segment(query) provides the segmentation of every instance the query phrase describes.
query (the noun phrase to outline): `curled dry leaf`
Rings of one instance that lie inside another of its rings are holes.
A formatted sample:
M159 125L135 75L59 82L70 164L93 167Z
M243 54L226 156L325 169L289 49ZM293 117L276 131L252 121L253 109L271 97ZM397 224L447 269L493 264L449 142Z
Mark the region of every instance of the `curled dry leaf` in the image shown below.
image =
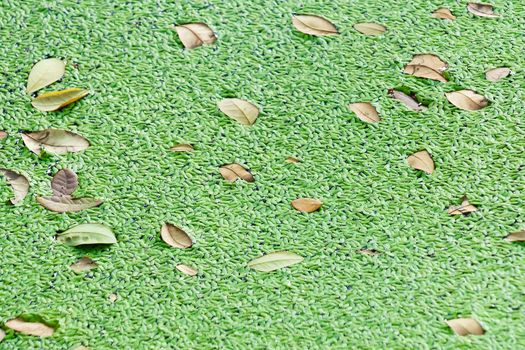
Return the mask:
M117 241L110 227L103 224L93 223L88 223L75 226L61 233L57 234L56 238L58 242L71 246L99 244L112 244L117 242Z
M374 249L370 249L364 248L357 251L360 254L372 256L378 255L380 253L376 250Z
M425 150L417 152L407 158L407 161L410 167L415 168L413 169L421 170L429 174L433 173L435 169L434 163L430 154Z
M217 105L220 110L229 117L235 120L244 125L253 125L255 122L259 114L259 109L255 105L248 101L236 98L230 98L219 101Z
M291 163L298 163L301 161L298 158L290 156L291 157L287 157L286 160L286 162Z
M31 94L57 81L62 78L65 73L65 62L59 59L55 58L48 58L50 59L45 59L38 62L34 65L29 75L26 90L27 94Z
M438 56L430 54L420 54L414 56L412 60L405 66L404 73L416 76L417 77L426 78L443 82L448 82L441 73L447 68L447 64L438 57Z
M489 4L473 3L468 3L467 6L468 11L477 16L484 17L492 18L496 18L500 16L498 14L494 14L494 10L493 6Z
M194 150L193 146L190 144L178 144L170 148L171 151L176 152L193 152Z
M70 195L77 189L78 185L78 179L76 173L69 169L63 169L58 171L53 178L51 183L51 187L53 191L53 196L66 196Z
M2 140L8 137L8 133L4 131L0 130L0 140Z
M456 19L456 15L455 17L448 8L438 8L433 12L432 17L442 19L454 20Z
M471 90L460 90L447 93L445 93L446 98L454 105L459 108L465 110L474 111L479 110L485 108L488 104L488 100L484 96L480 95L475 92Z
M386 27L380 24L374 23L358 23L353 25L354 29L363 34L371 36L377 36L382 34L386 32Z
M226 165L220 167L219 170L224 179L229 182L235 182L238 178L248 182L254 182L255 180L252 174L245 168L241 165L235 163Z
M0 174L4 175L7 181L11 186L13 190L14 194L14 198L10 200L12 204L17 204L21 202L26 196L28 194L30 185L28 180L25 176L13 171L8 169L0 168Z
M194 276L197 275L198 271L188 266L183 264L180 264L175 267L179 270L179 271L185 274L190 276Z
M192 49L200 46L204 44L213 44L217 39L214 33L208 25L204 23L193 23L180 25L174 27L184 47L188 49Z
M483 335L485 331L481 325L478 321L472 318L457 318L459 319L447 320L446 323L456 334L460 336L475 335Z
M453 206L449 207L448 212L449 215L468 215L469 213L477 211L477 209L474 205L470 204L468 199L466 195L462 197L462 202L460 206Z
M292 201L291 204L295 209L301 212L311 213L319 209L322 205L322 201L318 200L319 199L307 198L299 198Z
M494 82L504 78L510 75L511 71L509 68L505 67L500 67L502 68L496 68L489 70L485 73L486 79L492 82Z
M335 35L339 34L337 29L335 25L326 19L322 17L315 15L300 14L292 15L292 22L295 28L299 31L306 34L317 36L324 36Z
M279 252L273 252L262 256L255 259L248 263L248 267L254 269L258 271L266 272L270 272L278 269L296 264L302 262L304 258L294 253L286 251L281 251Z
M89 94L89 90L78 88L71 88L64 90L44 93L32 100L32 105L37 109L44 112L55 111L75 102Z
M55 330L55 329L43 323L39 322L29 322L24 320L20 318L15 318L6 322L5 326L13 330L30 336L47 337L52 336Z
M359 103L355 103L349 104L348 108L357 115L357 117L363 121L368 123L372 123L379 122L380 118L376 109L371 103L365 102L361 102Z
M71 265L70 264L70 269L77 273L77 274L82 272L97 268L99 266L98 265L95 261L90 258L86 256L82 257L78 261Z
M390 96L397 100L401 102L407 107L417 112L426 110L427 108L421 104L415 99L415 94L414 97L408 95L400 91L393 89L388 90Z
M511 233L504 238L507 240L513 242L525 242L525 230L521 230L523 231L519 231Z
M25 145L33 152L38 155L44 150L49 153L58 154L64 154L68 152L79 152L88 148L90 144L84 137L69 131L58 129L47 129L30 133L25 133L21 135Z
M165 243L173 247L182 249L189 248L193 245L192 239L185 231L178 227L172 224L168 223L164 223L161 229L161 237Z

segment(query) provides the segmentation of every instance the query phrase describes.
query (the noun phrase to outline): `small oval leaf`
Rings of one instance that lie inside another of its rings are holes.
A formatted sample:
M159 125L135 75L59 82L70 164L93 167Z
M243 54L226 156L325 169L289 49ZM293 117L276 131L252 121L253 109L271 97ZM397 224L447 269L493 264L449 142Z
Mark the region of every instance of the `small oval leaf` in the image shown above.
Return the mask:
M364 248L359 250L356 252L363 255L374 256L379 254L379 252L375 249L370 249Z
M180 25L174 27L179 37L185 48L192 49L200 46L204 44L213 44L217 39L214 33L208 25L204 23L198 22L200 23L193 23Z
M82 257L78 261L71 265L70 264L70 269L74 271L74 272L78 274L87 271L94 269L98 267L98 265L95 261L90 258L86 256Z
M252 174L245 168L239 164L234 163L232 164L228 164L220 167L219 170L224 179L229 182L234 182L238 179L241 179L247 182L254 182L255 180Z
M467 6L468 11L477 16L484 17L492 18L496 18L500 16L496 14L494 14L494 10L493 6L489 4L473 3L468 3Z
M259 110L255 105L248 101L236 98L230 98L219 101L217 105L220 110L229 117L235 120L244 125L253 125L255 122L259 114Z
M291 204L295 209L301 212L311 213L317 210L321 207L323 203L320 200L311 198L299 198L292 201Z
M456 19L456 15L455 17L448 8L438 8L433 12L432 17L442 19L454 20Z
M445 93L446 98L454 105L459 108L465 110L474 111L479 110L485 108L488 104L488 100L484 96L480 95L475 92L471 90L460 90L447 93Z
M519 231L511 233L504 238L507 240L513 242L525 242L525 230L521 230L523 231Z
M382 34L386 32L386 27L380 24L374 23L356 23L358 24L354 24L354 29L363 34L371 36L377 36Z
M292 16L292 22L295 28L299 31L306 34L317 36L326 36L335 35L339 34L337 29L335 25L326 19L316 15L298 14Z
M359 103L352 103L347 107L356 114L358 118L367 123L372 123L379 122L380 118L375 107L371 103L365 102Z
M193 152L194 150L193 146L190 144L178 144L170 148L171 151L176 152Z
M472 318L457 318L459 319L447 320L446 323L456 334L460 336L477 335L483 335L485 331L481 325L478 321Z
M91 198L80 198L76 199L69 196L54 196L50 197L37 197L38 203L47 209L52 211L61 213L66 212L76 212L96 207L103 203L103 201L99 199Z
M422 105L414 98L400 91L394 90L395 89L390 89L389 91L389 95L395 99L401 102L407 107L417 112L423 111L427 109L426 107Z
M61 243L71 246L99 244L112 244L117 242L117 241L111 229L107 226L103 224L93 223L88 223L75 226L62 233L57 234L56 239Z
M51 187L53 191L53 196L66 196L70 195L75 191L78 186L78 179L76 173L69 169L63 169L58 171L53 178L51 183Z
M20 318L15 318L6 322L5 326L15 331L28 335L32 336L45 337L49 337L53 335L55 329L43 323L39 322L31 322L25 321Z
M433 173L435 169L434 162L430 154L425 150L415 153L407 158L407 162L412 168L423 171L429 174Z
M89 94L89 90L78 88L71 88L64 90L44 93L32 100L32 105L37 109L44 112L56 111L84 97Z
M15 205L21 202L26 196L28 194L30 185L28 180L25 176L11 170L3 168L0 168L0 174L4 175L7 181L11 186L13 190L14 194L14 198L10 199L11 203Z
M189 248L193 245L192 239L185 231L178 227L174 225L169 223L164 223L161 229L161 237L165 243L173 247L182 249Z
M45 59L38 62L34 65L29 75L26 90L27 94L31 94L61 79L65 73L65 62L59 59L55 58L48 58L50 59Z
M477 211L477 207L471 204L470 203L467 197L468 196L463 196L461 205L459 206L450 206L448 210L448 214L451 215L467 215L473 212Z
M46 129L40 131L29 133L21 134L24 144L33 152L38 155L44 150L49 153L56 154L64 154L68 152L79 152L88 148L90 144L84 137L69 131L58 129Z
M190 276L194 276L198 274L198 271L188 266L183 264L180 264L175 267L179 270L179 271L185 274Z
M301 160L295 157L289 156L291 157L287 157L285 161L289 163L299 163L300 161Z
M504 78L510 75L511 71L509 68L505 67L500 67L502 68L496 68L489 70L485 73L486 79L492 82L494 82Z
M248 263L248 267L258 271L266 272L270 272L275 270L289 266L302 262L304 259L300 256L294 253L286 251L282 251L278 252L273 252L262 256L255 259Z

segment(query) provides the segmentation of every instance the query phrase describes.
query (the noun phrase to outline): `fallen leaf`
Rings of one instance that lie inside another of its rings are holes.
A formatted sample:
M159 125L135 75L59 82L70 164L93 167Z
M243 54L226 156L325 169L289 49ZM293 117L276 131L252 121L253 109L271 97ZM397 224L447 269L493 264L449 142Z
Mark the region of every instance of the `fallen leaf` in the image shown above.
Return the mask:
M70 266L71 270L78 274L79 273L93 269L97 268L99 266L98 265L95 261L90 258L86 256L82 257L78 261L71 265Z
M380 35L386 32L386 28L382 25L375 23L358 23L353 25L354 29L365 35L374 36Z
M326 19L322 17L315 15L307 15L305 14L301 15L297 14L292 16L292 22L295 28L299 31L306 34L317 36L324 36L335 35L339 34L337 29L335 25Z
M489 4L473 3L468 3L467 6L468 11L477 16L483 17L496 18L500 16L496 14L494 14L493 10L494 10L493 6Z
M56 239L61 243L71 246L98 244L112 244L117 242L117 241L111 229L107 226L103 224L93 223L86 224L81 224L73 227L64 232L57 234Z
M232 164L224 165L219 168L219 170L224 179L229 182L234 182L239 178L245 181L250 182L254 182L255 180L252 174L246 169L241 165L234 163Z
M2 140L8 137L8 133L4 131L1 131L0 129L0 140Z
M295 209L301 212L311 213L319 209L322 205L323 204L321 200L310 198L299 198L292 201L291 204Z
M414 56L410 62L405 66L404 73L416 76L417 77L426 78L443 82L448 82L441 73L447 69L448 65L437 56L432 54L419 54Z
M492 82L494 82L504 78L510 75L511 71L509 68L505 67L500 67L502 68L496 68L489 70L485 73L486 79Z
M446 98L454 105L460 109L472 111L479 110L486 107L488 104L488 100L484 96L480 95L475 92L471 90L461 90L445 93Z
M355 103L349 104L348 108L356 114L358 118L367 123L372 123L379 122L380 118L375 107L371 103L365 102L361 102L359 103Z
M113 303L117 301L118 299L118 295L114 293L110 294L108 297L109 301Z
M178 227L172 224L168 223L164 223L161 229L161 237L165 243L173 247L182 249L189 248L193 245L192 239L185 231Z
M432 159L430 154L425 150L414 153L406 159L410 167L415 168L413 169L421 170L429 174L433 173L435 169L434 163Z
M179 37L185 48L192 49L200 46L204 44L213 44L217 39L213 31L207 24L198 22L200 23L193 23L180 25L174 27Z
M484 330L481 325L477 320L470 318L460 318L456 319L450 320L445 321L448 326L459 336L476 335L483 335L485 331Z
M49 92L44 93L38 96L32 100L32 105L37 109L44 112L55 111L60 109L84 97L89 94L89 90L78 88L65 89L65 90Z
M442 82L447 82L446 78L440 73L426 66L418 65L407 65L404 70L404 73L412 75L418 77L425 78Z
M21 134L23 140L26 146L33 152L38 155L44 150L49 153L58 154L64 154L68 152L78 152L87 149L90 145L88 140L79 135L69 131L58 129L47 129L39 131Z
M37 202L47 209L52 211L61 213L66 212L76 212L96 207L103 203L103 201L99 199L91 198L80 198L76 199L69 196L54 196L50 197L37 197Z
M31 94L61 79L65 73L65 62L59 59L55 58L48 58L50 59L45 59L38 62L34 65L29 75L27 84L26 93Z
M462 202L460 206L450 206L448 210L448 214L451 215L466 215L472 212L478 211L477 210L477 209L474 205L470 204L468 199L466 195L462 197Z
M51 187L53 191L53 196L66 196L70 195L77 189L78 185L78 179L76 173L69 169L63 169L58 171L53 178L51 183Z
M179 270L179 271L185 274L190 276L194 276L197 275L198 271L188 266L183 264L180 264L175 267Z
M194 150L193 146L190 144L178 144L170 148L171 151L178 152L193 152Z
M83 346L79 346L77 347L70 349L72 350L91 350L87 347Z
M454 20L456 19L456 15L455 17L448 8L439 8L433 12L432 17L442 19Z
M525 240L525 230L521 230L523 231L519 231L511 233L504 238L507 240L513 242L524 242Z
M28 335L42 337L48 337L53 335L55 329L43 323L39 322L27 322L20 318L15 318L10 320L5 323L5 326L15 331Z
M0 168L0 174L4 175L7 181L11 186L13 190L14 194L14 198L10 200L12 204L17 204L21 202L26 196L28 194L30 185L28 180L25 176L11 170L3 168Z
M0 329L0 342L5 338L6 334L4 330L2 329Z
M390 96L399 101L403 103L408 108L418 112L426 110L427 108L421 104L414 98L400 91L392 89L388 90Z
M259 110L255 105L250 102L241 99L235 98L222 99L224 100L219 101L217 105L220 110L229 117L235 120L244 125L253 125L255 122L259 114Z
M357 251L359 253L365 255L374 256L380 253L377 250L373 249L368 249L364 248Z
M300 161L299 159L291 156L286 158L286 162L291 163L299 163Z
M302 262L304 259L300 256L294 253L286 251L282 251L278 252L273 252L262 256L255 259L248 263L248 267L258 271L266 272L270 272L278 269L296 264Z

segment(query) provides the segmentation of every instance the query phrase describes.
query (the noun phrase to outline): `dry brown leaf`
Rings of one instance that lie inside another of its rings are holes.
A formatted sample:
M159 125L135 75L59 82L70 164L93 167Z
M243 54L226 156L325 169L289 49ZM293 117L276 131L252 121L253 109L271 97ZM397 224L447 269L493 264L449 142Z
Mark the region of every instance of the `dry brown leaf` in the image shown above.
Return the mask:
M363 34L371 36L377 36L382 34L386 32L386 27L380 24L374 23L358 23L353 25L354 29Z
M287 157L286 160L286 162L291 163L298 163L301 161L298 158L290 156L291 157Z
M410 62L405 66L404 73L416 76L417 77L426 78L443 82L448 82L441 73L447 69L448 65L437 56L432 54L419 54L414 56Z
M255 122L259 114L259 109L255 105L248 101L236 98L227 98L229 99L224 99L218 102L217 105L220 110L229 117L235 120L244 125L253 125Z
M484 96L480 95L475 92L471 90L461 90L445 93L446 98L454 105L459 108L464 110L475 111L484 108L488 105L488 100Z
M310 198L299 198L292 201L291 204L295 209L301 212L311 213L319 209L322 205L323 204L321 200Z
M335 35L339 34L337 29L335 25L326 19L322 17L315 15L307 15L305 14L301 15L297 14L292 16L292 22L295 28L299 31L306 34L317 36L324 36Z
M2 140L8 137L8 133L4 131L0 130L0 140Z
M4 330L0 328L0 342L5 338L6 334Z
M430 154L425 150L417 152L407 158L407 161L410 167L415 168L413 169L421 170L429 174L433 173L435 169L434 163Z
M178 227L172 224L168 223L164 223L161 229L161 237L165 243L173 247L182 249L189 248L193 245L192 239L185 231Z
M84 97L89 94L89 90L78 88L72 88L64 90L44 93L32 100L32 105L37 109L44 112L55 111L60 109Z
M11 186L13 190L14 194L14 198L10 200L12 204L17 204L21 202L26 196L28 194L30 185L28 180L25 176L13 171L4 168L0 168L0 174L4 175L7 181Z
M496 18L500 16L498 14L494 14L494 10L493 6L489 4L475 3L468 3L467 6L468 11L477 16L484 17L492 18Z
M245 168L243 166L236 163L232 163L234 164L229 164L221 166L219 170L224 179L229 182L234 182L238 179L241 179L247 182L254 182L255 180L252 174Z
M274 252L262 256L255 259L248 263L248 267L249 267L258 271L266 272L270 272L278 269L296 264L302 262L304 259L300 256L292 252L284 251Z
M76 173L69 169L62 169L56 173L51 182L51 187L53 191L53 196L66 196L70 195L77 189L78 185L78 179Z
M404 73L412 75L418 77L425 78L442 82L447 82L446 78L440 73L436 71L429 67L421 65L407 65L404 70Z
M90 258L86 256L82 257L78 261L71 265L70 264L70 269L77 273L77 274L82 272L97 268L99 266L98 265L95 261Z
M180 264L175 267L179 270L179 271L185 274L190 276L194 276L197 275L198 271L188 266L183 264Z
M103 203L103 201L99 199L91 198L73 198L70 196L53 196L49 197L37 197L37 202L41 205L47 209L52 211L61 213L66 212L76 212L96 207Z
M348 108L356 114L358 118L367 123L372 123L379 122L380 118L376 109L371 103L365 102L360 102L358 103L353 103L349 104Z
M374 249L370 249L364 248L357 251L357 252L364 255L374 256L379 254L380 253L376 250Z
M468 199L466 195L462 197L462 202L460 206L450 206L448 210L448 214L451 215L466 215L472 212L478 211L477 210L477 209L474 205L470 204Z
M38 62L34 65L29 75L26 90L27 94L31 94L57 81L62 78L65 72L65 62L59 59L53 58L48 58L50 59L45 59Z
M15 318L10 320L5 323L5 326L23 334L34 336L43 337L48 337L53 335L55 329L45 324L38 322L27 322L20 318Z
M513 242L525 242L525 230L521 230L523 231L519 231L511 233L504 238L507 240Z
M64 154L68 152L79 152L88 148L90 144L84 137L69 131L58 129L46 129L40 131L21 134L23 140L26 146L33 152L38 155L44 150L47 152L55 154Z
M397 100L401 102L407 107L417 112L426 110L427 108L419 103L416 99L400 91L393 89L388 90L390 96Z
M454 20L456 19L456 15L455 17L448 8L438 8L433 12L432 17L442 19Z
M193 146L190 144L178 144L170 148L171 151L176 152L193 152L194 150Z
M485 73L486 79L492 82L494 82L504 78L510 75L511 71L509 68L505 67L500 67L502 68L496 68L489 70Z
M483 335L485 331L484 330L481 325L477 320L470 318L460 318L456 319L450 320L445 321L448 326L459 336L476 335Z
M192 49L200 46L204 44L213 44L217 39L214 33L208 25L204 23L193 23L176 26L174 27L179 37L185 48Z
M89 348L81 345L81 346L76 347L76 348L70 350L90 350Z
M117 294L113 293L108 296L109 301L113 303L117 301L119 297L118 296Z

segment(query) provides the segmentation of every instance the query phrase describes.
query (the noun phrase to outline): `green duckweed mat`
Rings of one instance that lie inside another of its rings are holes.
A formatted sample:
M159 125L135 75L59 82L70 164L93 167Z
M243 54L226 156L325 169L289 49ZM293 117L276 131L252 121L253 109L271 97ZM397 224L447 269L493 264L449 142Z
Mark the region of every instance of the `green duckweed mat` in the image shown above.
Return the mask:
M0 6L0 126L10 137L0 141L0 166L18 171L30 177L30 195L18 206L3 204L13 196L10 186L0 182L0 322L25 314L36 314L60 326L51 338L31 337L7 330L0 349L68 349L82 344L96 349L525 349L524 245L503 240L508 233L525 228L525 130L524 29L525 5L522 0L492 0L500 19L477 17L466 11L466 1L315 0L293 1L236 0L226 1L77 1L3 0ZM68 62L64 78L43 91L72 87L89 88L91 95L58 112L42 113L32 107L24 89L32 64L46 57L60 57ZM50 195L49 180L62 167L75 170L81 183L76 195L103 198L102 206L77 213L55 214L36 204L36 195ZM17 132L52 127L75 131L90 140L92 146L84 152L39 157L27 150ZM56 232L86 222L101 222L113 228L119 243L107 247L77 248L60 245L54 239ZM414 54L430 52L449 63L447 84L401 73ZM205 22L218 34L215 44L186 51L170 25L195 22ZM221 113L215 104L225 97L238 97L254 102L262 111L253 127L242 126ZM331 20L341 32L337 37L316 37L299 33L291 24L291 13L317 14ZM261 254L287 249L305 257L303 263L264 274L247 268L247 263ZM462 111L445 100L444 92L470 88L487 97L491 105L477 112ZM160 226L169 221L185 229L196 242L191 249L173 249L160 239ZM487 332L482 336L457 337L443 321L461 316L478 319ZM253 172L256 182L226 183L217 169L221 164L241 162ZM429 107L417 114L387 95L390 87L414 91ZM375 124L362 123L347 107L350 102L371 101L377 108L383 120ZM408 167L406 156L426 148L433 158L437 169L431 176ZM300 196L322 199L322 210L308 214L296 212L289 203ZM448 216L447 207L458 204L465 193L480 210L469 216ZM383 36L364 36L351 28L355 22L378 22L389 28ZM79 275L68 267L85 254L98 262L98 268ZM486 81L484 71L505 65L514 74L497 82ZM446 22L430 16L439 6L449 7L458 19ZM192 154L171 152L169 148L178 143L192 143L196 149ZM193 279L174 269L182 263L200 270ZM363 247L381 252L373 257L357 253ZM302 160L295 165L284 161L290 155ZM109 300L110 293L119 295L115 303Z

